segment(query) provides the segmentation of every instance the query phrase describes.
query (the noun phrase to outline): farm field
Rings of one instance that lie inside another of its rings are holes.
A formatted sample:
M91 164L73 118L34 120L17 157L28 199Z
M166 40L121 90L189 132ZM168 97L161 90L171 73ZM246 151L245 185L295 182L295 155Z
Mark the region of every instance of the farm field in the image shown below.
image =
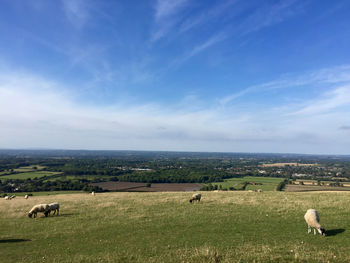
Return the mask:
M51 177L47 179L43 180L46 182L49 181L54 182L52 181L63 180L78 180L85 179L89 180L93 179L97 179L97 178L101 180L102 179L107 180L111 178L109 176L105 176L89 175L62 175L55 177Z
M310 164L298 163L292 162L294 163L289 162L285 162L287 163L272 163L262 164L261 167L276 167L293 166L297 166L304 167L315 166L318 164Z
M345 192L299 193L277 192L258 192L238 191L234 192L202 192L203 197L200 203L189 204L190 193L179 192L157 193L133 193L119 192L98 194L94 196L87 194L65 194L53 196L34 196L27 200L19 197L9 201L0 198L0 262L223 262L350 262L349 246L350 242L350 193ZM328 237L307 235L307 227L303 217L308 208L316 208L320 214L322 226L326 228ZM46 218L39 214L37 219L30 219L25 215L33 205L39 203L49 203L57 201L61 204L60 215Z
M288 192L298 192L315 191L350 191L350 187L336 187L326 186L308 185L292 185L288 184L287 186L286 184L285 191Z
M14 169L15 172L29 172L33 171L42 170L46 168L45 166L35 165L31 165L29 166L25 166Z
M245 176L247 177L225 179L224 182L216 182L211 184L216 185L220 185L224 188L234 187L236 189L241 189L243 185L245 182L249 182L256 183L255 185L251 184L247 184L246 190L254 190L261 189L264 191L275 191L277 186L280 182L284 180L284 178L264 177L259 177Z
M36 177L38 178L46 176L50 176L54 175L61 174L60 172L42 171L36 171L32 172L23 172L9 175L5 175L0 177L0 181L2 179L27 179L31 178L32 179Z
M154 192L175 191L198 191L201 187L203 185L196 183L152 183L150 187L149 186L148 188L146 183L127 182L103 182L99 183L92 183L93 186L98 186L102 188L102 189L114 191L127 191L150 192Z

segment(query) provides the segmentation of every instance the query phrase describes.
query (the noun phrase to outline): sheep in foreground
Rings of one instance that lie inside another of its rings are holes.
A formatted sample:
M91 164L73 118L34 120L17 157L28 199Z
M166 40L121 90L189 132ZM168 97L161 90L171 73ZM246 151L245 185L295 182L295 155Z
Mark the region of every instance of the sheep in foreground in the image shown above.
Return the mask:
M196 200L199 202L200 202L201 196L201 194L199 193L195 193L197 194L193 194L191 199L188 201L191 203Z
M59 214L59 210L60 206L59 203L52 203L50 204L49 205L49 214L51 214L51 211L54 211L53 214L56 214L56 211L58 216Z
M8 198L12 199L16 198L16 195L13 195Z
M26 195L24 197L25 199L29 199L27 198L30 196Z
M49 206L48 204L40 204L33 206L33 208L29 211L28 216L28 217L32 218L33 214L35 219L35 216L36 218L38 212L43 212L45 216L46 217L47 217L50 211Z
M93 196L95 196L95 192L94 191L90 194Z
M314 229L314 235L316 235L316 229L321 235L326 236L325 229L321 227L320 222L319 224L320 220L318 213L315 209L308 209L304 217L306 222L308 225L308 235L312 230L313 227Z
M10 200L9 196L5 196L4 199L6 200Z

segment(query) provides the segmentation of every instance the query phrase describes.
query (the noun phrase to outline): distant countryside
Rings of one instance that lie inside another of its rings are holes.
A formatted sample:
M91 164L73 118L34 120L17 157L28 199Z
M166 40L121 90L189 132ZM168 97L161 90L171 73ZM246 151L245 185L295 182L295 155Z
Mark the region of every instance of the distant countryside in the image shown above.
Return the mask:
M329 156L262 154L196 153L166 152L97 151L39 151L1 150L0 155L0 190L2 194L51 191L75 191L98 192L117 191L140 192L185 191L284 191L290 192L311 191L350 191L350 165L348 156Z

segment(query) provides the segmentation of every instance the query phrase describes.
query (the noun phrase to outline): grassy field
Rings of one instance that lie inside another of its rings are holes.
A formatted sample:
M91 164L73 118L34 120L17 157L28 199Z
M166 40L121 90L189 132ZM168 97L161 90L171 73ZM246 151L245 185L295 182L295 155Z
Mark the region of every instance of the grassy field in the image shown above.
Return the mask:
M25 200L22 196L9 201L0 198L0 262L199 262L350 262L349 248L350 244L350 193L344 192L301 193L269 192L203 192L202 203L189 204L188 200L192 193L127 193L123 192L98 194L94 196L87 194L73 194L50 196L35 196ZM303 216L306 210L312 207L319 211L322 225L327 229L327 237L308 235ZM28 211L36 203L48 203L58 201L61 205L61 215L45 218L42 214L35 220L25 216Z
M38 178L46 176L50 176L60 174L60 172L42 171L35 171L33 172L23 172L15 174L1 176L0 179L26 179L31 178L31 179L36 177Z
M29 166L25 166L14 169L15 172L28 172L33 171L42 170L46 168L45 166L37 165L33 165Z
M259 177L245 176L247 177L225 179L224 182L214 183L212 184L220 185L224 188L234 187L235 189L239 189L243 186L244 182L249 182L260 183L263 185L247 185L246 190L254 190L261 189L264 191L274 191L279 183L284 180L284 178L264 177Z
M288 184L285 188L285 191L290 192L296 192L315 191L350 191L350 187L334 187L326 186L308 185L292 185Z
M25 192L7 193L7 194L11 196L11 195L16 194L14 195L22 197L28 194L32 194L34 196L46 196L51 195L66 194L70 194L85 193L82 191L77 191L71 190L73 191L52 191L34 192Z

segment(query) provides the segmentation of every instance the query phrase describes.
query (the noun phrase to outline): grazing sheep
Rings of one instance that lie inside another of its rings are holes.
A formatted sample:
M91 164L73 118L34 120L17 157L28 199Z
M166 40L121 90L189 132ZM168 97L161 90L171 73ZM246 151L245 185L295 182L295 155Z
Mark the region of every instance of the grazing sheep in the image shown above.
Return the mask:
M193 194L191 199L188 201L191 203L196 200L199 202L200 202L201 196L201 194L199 193L195 193L197 194Z
M57 215L59 215L59 210L60 206L59 203L52 203L50 204L49 205L49 214L51 214L51 211L54 211L53 214L56 214L56 210L57 211Z
M10 200L9 196L5 196L4 199L6 200Z
M16 198L16 195L13 195L8 198L12 199Z
M29 199L27 198L30 196L26 195L24 197L25 199Z
M325 229L321 227L320 222L319 224L320 220L318 213L315 209L308 209L304 217L306 222L308 225L308 234L310 233L312 228L314 228L314 235L316 235L316 228L321 235L326 236Z
M90 194L93 196L95 196L95 192L94 191Z
M28 217L32 218L32 215L34 215L34 219L36 217L38 212L42 212L46 215L44 216L47 217L50 211L49 205L47 204L40 204L33 206L33 208L29 211L28 216Z
M257 192L263 192L263 190L261 189L257 189Z

